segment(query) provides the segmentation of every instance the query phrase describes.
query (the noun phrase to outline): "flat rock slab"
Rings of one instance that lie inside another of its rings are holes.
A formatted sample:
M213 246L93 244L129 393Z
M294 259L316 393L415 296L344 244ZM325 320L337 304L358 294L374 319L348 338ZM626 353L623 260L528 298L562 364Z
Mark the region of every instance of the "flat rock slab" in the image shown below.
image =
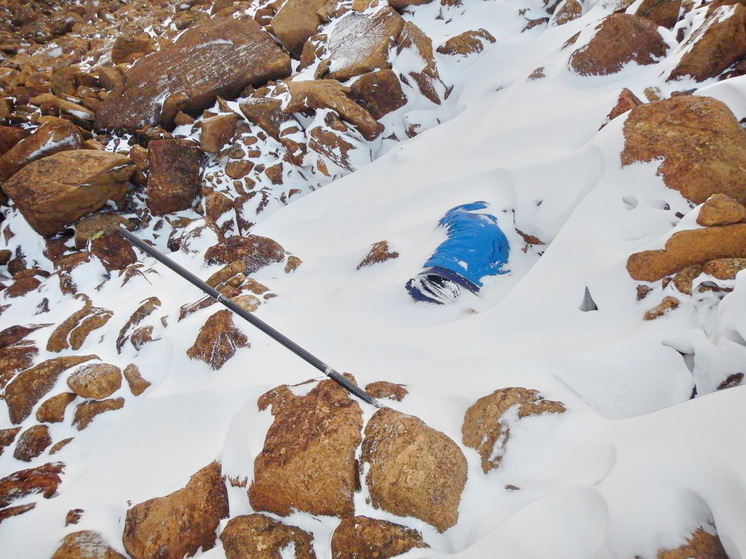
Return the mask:
M128 71L122 85L113 90L97 111L94 125L98 128L134 130L150 125L159 124L170 126L176 113L198 111L214 103L217 96L232 98L248 85L256 86L290 75L290 58L254 20L219 17L188 30L170 47L138 60Z

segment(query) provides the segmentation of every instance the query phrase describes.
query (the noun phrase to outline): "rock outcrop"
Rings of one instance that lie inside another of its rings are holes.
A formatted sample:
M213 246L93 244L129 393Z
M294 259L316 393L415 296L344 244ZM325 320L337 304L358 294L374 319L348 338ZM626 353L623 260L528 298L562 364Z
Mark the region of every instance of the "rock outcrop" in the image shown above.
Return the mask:
M123 85L113 91L97 109L95 124L97 128L110 128L134 131L145 126L159 124L170 126L176 113L198 111L214 103L217 97L232 97L249 85L258 86L272 80L284 78L290 74L290 58L254 20L247 18L216 17L210 21L187 30L169 47L139 60L126 72Z
M216 540L216 530L221 519L228 516L228 498L219 463L213 462L193 475L185 487L163 497L154 498L136 505L127 511L122 541L128 554L134 559L174 559L193 555L200 549L204 552L214 547Z
M186 141L165 139L161 140L151 141L148 146L148 163L149 173L147 181L147 206L153 215L163 215L184 210L190 208L200 188L201 176L202 153L198 146Z
M401 516L413 516L433 525L440 533L455 525L458 519L458 508L467 477L467 462L459 446L444 434L429 427L420 419L400 413L389 408L380 408L366 425L361 460L369 467L365 479L373 506Z
M663 158L659 171L667 186L678 191L686 198L697 204L702 203L713 194L723 193L739 201L746 201L746 133L728 107L720 101L709 97L682 95L633 108L624 125L625 146L621 156L622 166L638 161L650 161Z
M235 517L230 519L221 533L220 537L227 559L276 559L283 556L289 549L293 550L295 559L316 559L312 543L312 535L298 528L285 525L264 515L258 514L252 514Z
M281 386L264 394L258 401L259 409L265 409L270 405L274 420L267 433L262 451L256 458L254 464L254 478L248 492L253 509L285 516L296 510L318 515L348 516L354 513L353 497L358 485L358 469L355 454L361 440L362 412L357 402L351 399L345 390L332 380L320 381L306 396L295 396L289 387Z
M96 150L71 150L59 152L29 164L16 173L2 185L4 191L16 205L30 225L41 235L50 236L59 232L62 228L87 214L99 209L108 201L122 202L127 189L128 181L134 170L131 160L124 156Z
M413 549L430 547L423 541L421 534L416 530L382 520L362 516L344 518L333 533L331 541L331 559L361 559L371 557L378 559L386 559L398 556Z

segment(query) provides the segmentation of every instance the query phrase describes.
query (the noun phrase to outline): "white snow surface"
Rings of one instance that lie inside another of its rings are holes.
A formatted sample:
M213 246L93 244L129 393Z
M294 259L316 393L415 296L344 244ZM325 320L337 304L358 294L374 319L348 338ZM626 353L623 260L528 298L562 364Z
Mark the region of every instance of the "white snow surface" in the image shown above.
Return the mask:
M623 86L643 98L645 87L658 86L662 95L690 87L726 102L739 120L746 116L746 77L701 84L663 81L672 66L666 58L650 66L629 65L614 76L581 78L568 70L566 41L577 32L591 29L615 8L612 2L585 3L583 17L560 27L539 26L521 33L526 21L547 15L539 0L464 0L461 6L422 5L404 14L427 32L436 46L464 30L486 28L498 41L467 58L437 55L442 81L455 86L447 101L416 114L400 109L393 118L421 120L424 132L400 143L384 142L373 163L274 209L250 231L274 239L304 263L288 275L278 263L253 275L278 295L260 306L257 315L338 370L351 372L361 386L379 379L404 384L411 394L390 406L420 418L461 445L470 467L457 525L443 533L414 518L400 518L367 505L364 488L356 499L356 512L418 528L433 549L412 552L402 557L561 559L654 557L659 549L678 547L698 526L718 533L730 558L746 558L746 387L715 390L729 374L746 371L746 276L741 272L724 298L683 298L681 307L649 323L641 316L669 293L657 283L642 302L624 266L630 253L660 246L677 228L692 228L698 209L663 184L656 162L620 167L624 115L602 127ZM200 297L198 291L150 258L141 257L149 272L139 281L102 283L104 270L88 267L77 283L99 305L116 311L106 328L94 332L79 351L123 367L133 361L153 386L136 398L123 386L124 409L100 415L81 433L70 426L72 405L65 422L49 426L54 441L75 437L61 452L26 463L13 458L12 446L0 457L0 476L55 460L67 464L58 493L52 500L31 496L14 504L37 501L34 511L0 522L0 556L48 559L67 532L96 529L120 553L125 515L131 505L181 489L193 473L217 458L230 478L249 479L272 417L257 409L256 398L271 387L324 376L249 325L235 320L251 341L217 372L185 355L213 307L177 322L179 307ZM450 207L478 200L487 201L511 243L509 274L486 278L480 296L464 293L454 305L436 306L412 302L403 286L444 238L436 223ZM484 475L476 451L461 444L463 412L480 397L511 385L537 389L545 398L564 402L568 411L516 421L500 467ZM16 324L59 323L83 304L62 295L52 281L0 316L0 329ZM117 334L141 301L155 294L164 304L143 325L168 317L169 327L155 330L161 338L137 352L128 344L120 356L113 347ZM295 514L282 520L312 532L317 558L330 558L329 539L339 519ZM171 257L205 278L218 269L203 266L202 252L216 240L207 234ZM16 213L12 227L27 256L42 261L44 244ZM386 239L400 257L356 271L373 243ZM245 489L229 487L231 516L252 512ZM85 510L78 525L64 526L65 514L72 509ZM516 230L539 237L547 245L527 247ZM215 548L196 555L213 559L226 557L219 540ZM51 326L30 335L44 349ZM50 300L49 313L34 315L43 296ZM544 78L527 79L537 67L544 67ZM38 360L58 356L42 350ZM33 413L21 426L34 425ZM659 30L674 45L674 36Z

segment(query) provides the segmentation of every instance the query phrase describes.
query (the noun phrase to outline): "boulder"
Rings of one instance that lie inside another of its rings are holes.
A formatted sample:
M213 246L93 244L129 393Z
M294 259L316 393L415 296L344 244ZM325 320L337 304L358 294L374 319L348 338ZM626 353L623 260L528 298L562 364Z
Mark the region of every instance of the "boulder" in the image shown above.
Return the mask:
M290 99L283 111L287 113L297 113L312 109L332 109L344 120L357 127L363 137L367 140L373 140L379 136L384 127L373 118L370 113L347 96L350 90L332 78L322 80L300 81L288 81L287 85L290 93Z
M41 326L36 325L31 327L25 326L15 325L0 331L0 388L4 387L13 377L16 373L31 366L34 359L39 352L38 348L34 342L24 338Z
M34 230L44 236L51 236L81 217L99 209L110 200L121 203L127 191L128 180L135 168L128 157L107 152L92 150L73 150L59 152L27 165L4 183L2 187Z
M226 143L232 139L236 131L236 127L239 117L236 113L229 113L206 118L201 121L200 146L203 151L213 154L218 152Z
M416 530L383 520L374 519L362 516L344 518L334 531L331 541L331 559L360 559L372 557L379 559L386 559L398 556L413 549L430 547L423 541L421 534Z
M583 12L583 7L581 2L577 0L562 0L557 6L550 20L550 25L555 26L561 26L582 16Z
M187 351L187 355L192 359L197 359L205 362L214 370L219 370L235 353L237 348L249 347L248 339L244 333L234 326L232 312L224 308L210 316L202 327L194 343Z
M90 129L94 118L94 114L92 110L83 106L83 100L72 96L64 99L50 93L45 93L32 97L29 101L32 105L37 105L42 114L57 117L63 118L86 129Z
M0 455L2 455L5 449L13 443L20 432L22 428L20 427L13 427L15 428L0 429Z
M697 204L704 203L712 194L723 193L741 202L746 201L746 133L728 107L720 101L709 97L683 95L634 107L624 124L625 145L621 157L622 166L639 161L645 162L663 159L659 172L667 186L678 191L686 198Z
M728 559L728 556L717 534L711 534L707 532L702 528L698 528L690 536L680 547L666 550L659 550L655 559L687 559L691 558L704 559Z
M219 264L224 265L239 260L244 263L243 273L251 274L273 263L282 262L286 254L282 246L272 239L256 235L240 236L236 235L228 238L221 242L208 248L205 254L205 261L207 265Z
M715 226L736 224L742 221L746 220L746 206L731 197L721 193L716 193L709 197L702 206L697 217L697 224L704 226Z
M307 147L310 154L312 152L321 156L315 158L315 164L317 169L326 176L333 176L339 174L335 171L335 167L341 169L343 174L357 170L361 165L353 159L353 154L359 150L363 150L365 154L370 154L368 149L349 135L329 126L319 125L311 128L307 131L308 137ZM369 155L364 158L364 163L368 163L371 159Z
M679 15L682 4L682 0L643 0L636 10L635 15L647 18L655 24L668 29L672 29L679 19Z
M102 236L102 233L116 231L122 228L132 231L135 227L134 223L125 217L112 213L102 213L104 212L90 215L83 218L75 224L75 233L74 235L75 247L80 250L86 248L91 241L98 237Z
M674 80L683 77L690 76L699 82L716 77L731 66L746 56L746 7L740 4L720 6L711 11L704 23L681 44L680 50L684 53L676 67L672 71L667 79Z
M310 534L296 527L288 526L261 514L252 514L231 518L221 533L220 537L227 559L277 559L284 556L284 550L293 549L295 559L316 559Z
M103 308L87 305L75 312L61 323L55 329L50 336L47 345L47 350L53 352L58 353L66 349L78 350L83 344L92 331L103 327L113 315L112 311Z
M692 295L693 284L694 280L703 273L704 269L703 265L696 264L694 265L688 266L676 273L672 281L677 290L681 293L688 295Z
M170 46L151 55L140 59L128 70L124 78L124 84L114 89L97 109L95 123L96 128L118 128L133 131L146 126L158 124L170 126L177 112L196 112L213 104L217 97L232 98L249 85L256 86L290 75L290 58L252 18L217 17L207 22L188 29Z
M39 494L48 499L54 496L61 481L61 475L64 469L64 465L60 463L47 463L41 466L14 472L0 479L0 507L6 507L14 501L31 494Z
M746 223L680 231L675 233L666 241L664 249L644 251L632 254L628 259L626 268L631 277L639 281L656 281L690 266L697 264L703 265L712 260L724 258L746 258Z
M0 184L25 166L32 162L61 151L81 149L83 141L82 136L77 126L64 119L56 119L44 123L31 134L22 139L0 157Z
M485 473L499 467L505 452L504 446L511 434L511 423L526 417L548 413L562 413L566 410L562 403L543 399L538 391L520 387L511 387L497 390L491 394L481 398L467 410L462 428L463 444L477 450L481 458L481 466ZM516 418L505 414L514 409Z
M228 516L228 498L219 463L213 462L193 475L185 487L166 496L152 499L136 505L127 511L123 535L123 545L132 559L178 559L196 554L200 550L205 552L214 547L216 539L216 530L221 519Z
M151 53L157 50L157 46L151 37L146 32L134 35L128 34L122 34L118 35L111 48L111 61L115 64L119 64L123 62L131 62L133 58L132 55L143 55Z
M130 317L121 329L117 338L116 343L117 352L121 354L122 348L131 335L135 327L147 317L157 310L161 305L161 300L157 297L153 296L143 300L139 306Z
M569 66L574 72L582 76L599 75L607 75L619 72L626 63L633 62L642 65L652 64L665 55L668 47L655 24L642 17L621 13L608 15L600 24L588 44L577 49L570 55Z
M146 192L147 198L147 205L153 215L163 215L184 210L190 208L199 191L201 182L202 152L199 147L186 140L176 140L166 139L151 141L148 145L148 161L149 173Z
M403 385L389 382L387 381L378 381L367 384L365 388L365 392L374 398L378 399L385 398L397 401L402 401L409 392Z
M608 122L642 104L642 102L632 91L627 88L623 88L618 97L617 103L607 116L607 122Z
M53 555L51 559L126 559L124 556L113 549L109 545L98 532L86 530L71 533L65 536L60 545Z
M703 267L703 272L706 274L721 280L733 280L738 273L746 268L746 258L724 258L708 261Z
M401 87L401 83L394 72L389 69L385 69L363 74L350 86L349 97L369 113L374 119L378 120L387 114L401 108L408 102Z
M391 250L388 242L384 240L373 244L367 256L358 264L357 269L358 271L362 268L381 263L391 259L395 259L399 257L399 253Z
M422 69L411 70L403 80L412 79L422 95L432 102L439 105L442 101L440 91L446 89L439 75L433 49L432 40L419 28L410 21L406 21L397 39L397 55L401 56L402 52L406 50L412 50L422 61Z
M43 425L34 425L23 432L18 439L13 455L15 459L28 462L42 454L52 443L52 439L49 433L48 427Z
M79 432L88 427L95 417L105 412L118 410L124 407L124 398L119 397L114 399L96 400L87 401L80 404L76 407L73 419L72 424Z
M323 21L318 13L320 9L326 5L328 0L286 0L271 21L272 30L285 48L296 58L300 58L306 40L316 33Z
M36 414L36 418L39 422L46 423L58 423L64 421L65 413L68 405L74 401L77 396L75 393L67 392L62 392L49 398L42 403L37 410Z
M283 87L271 89L263 88L242 101L239 106L242 112L250 122L258 126L273 138L282 144L291 160L295 165L302 165L305 152L305 135L299 122L293 115L284 113L282 109L283 102L278 98L271 96L281 92L287 96L287 88L283 83ZM251 161L235 163L241 163L244 169L250 164L246 174L255 166ZM228 165L225 172L228 173Z
M441 54L453 56L457 55L464 56L481 53L483 51L485 42L491 43L495 43L497 39L484 29L466 31L449 39L437 48L437 52Z
M0 164L2 161L2 156L16 145L23 139L29 135L28 131L18 127L10 126L0 125ZM2 113L0 110L0 119L3 119Z
M138 262L138 256L130 242L112 230L108 231L102 231L91 240L91 252L101 263L108 272L114 271L123 270Z
M78 366L67 379L67 385L74 393L84 398L99 400L109 397L121 387L122 381L121 370L116 366L106 363L89 363Z
M140 372L137 366L133 364L129 364L123 371L124 376L129 386L130 390L134 396L139 396L152 384L142 377Z
M458 519L458 508L467 477L467 464L466 459L457 444L444 434L429 427L421 419L387 408L380 408L366 425L361 460L369 468L365 479L373 506L401 516L413 516L430 524L442 532L455 525Z
M60 375L69 368L96 357L92 355L85 356L67 356L47 360L18 374L6 387L4 396L11 422L18 425L29 416L35 404L52 389Z
M357 402L350 398L347 392L333 380L323 380L304 396L295 396L287 385L280 386L262 395L258 401L259 410L263 410L270 406L274 420L267 433L262 451L256 458L254 464L254 478L247 492L253 509L285 516L296 510L323 516L348 516L354 513L354 494L358 486L358 469L355 454L361 440L362 412Z

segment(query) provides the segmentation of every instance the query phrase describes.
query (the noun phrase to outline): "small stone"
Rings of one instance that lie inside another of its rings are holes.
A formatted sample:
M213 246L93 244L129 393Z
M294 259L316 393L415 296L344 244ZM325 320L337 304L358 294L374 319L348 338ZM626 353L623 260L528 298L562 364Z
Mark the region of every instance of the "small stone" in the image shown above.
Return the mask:
M675 309L679 306L680 302L677 298L670 296L666 296L659 305L645 312L643 319L646 321L654 320Z
M124 399L120 397L115 399L97 400L88 401L80 404L76 407L75 413L72 424L79 432L88 427L95 417L103 413L120 409L124 406Z
M384 381L376 381L365 386L365 392L374 398L385 398L397 401L402 401L409 392L403 385Z
M276 559L282 556L284 550L290 548L294 550L293 558L298 559L315 559L311 535L299 528L285 525L264 515L258 514L238 516L230 519L221 533L220 537L227 559Z
M67 379L67 385L73 392L82 397L98 400L104 399L110 396L120 388L122 380L121 370L117 367L113 365L105 363L93 363L83 365L77 368Z
M391 250L388 241L380 241L373 244L368 254L357 266L357 270L360 270L361 268L384 262L388 260L398 258L400 253Z
M700 275L702 274L704 269L702 265L697 264L689 266L677 272L673 279L673 283L677 290L683 294L690 295L692 294L693 281Z
M51 397L43 402L38 409L36 413L36 418L39 422L46 423L58 423L64 421L65 413L68 406L76 397L76 393L64 392Z
M129 386L130 390L134 396L140 396L147 388L151 386L151 383L146 380L142 377L138 368L135 364L129 364L123 371L124 376Z
M332 559L360 559L367 558L386 559L396 557L413 549L430 547L423 541L421 534L416 530L383 520L374 519L363 516L345 517L332 534L331 545Z
M0 507L6 507L14 501L31 494L41 494L44 498L48 499L54 496L61 481L61 475L64 469L64 465L60 463L47 463L41 466L15 472L0 479Z
M71 509L66 515L65 522L65 526L73 525L78 524L85 510L78 508L76 509Z
M47 427L43 425L36 425L29 428L22 433L19 438L14 453L14 458L23 461L28 462L39 456L53 443Z
M192 359L197 359L205 362L214 370L219 370L235 353L237 348L249 347L248 339L244 333L234 326L232 312L226 309L217 312L209 317L201 329L194 343L187 351L187 355Z

